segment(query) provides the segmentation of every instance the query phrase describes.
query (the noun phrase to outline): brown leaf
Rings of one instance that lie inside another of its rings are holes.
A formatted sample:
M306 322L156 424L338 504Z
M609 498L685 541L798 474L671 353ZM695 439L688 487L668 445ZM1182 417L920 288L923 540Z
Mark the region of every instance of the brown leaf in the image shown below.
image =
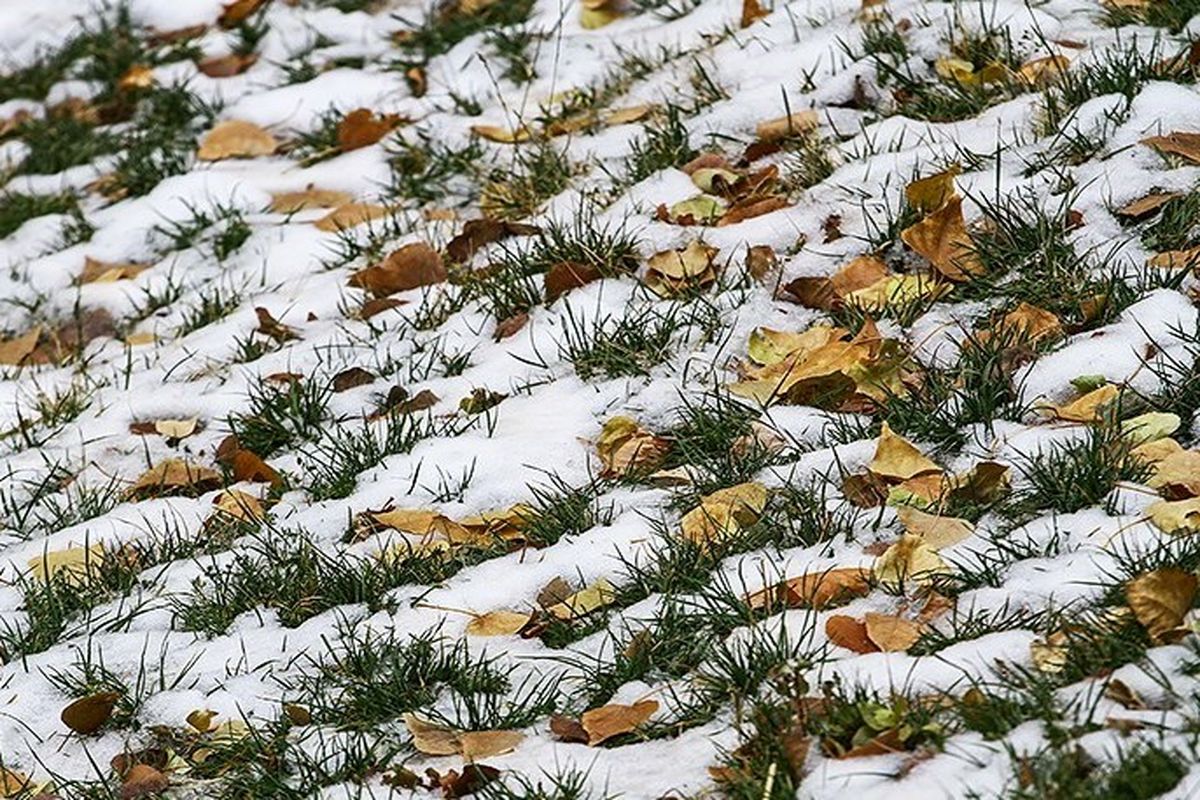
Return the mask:
M632 705L612 704L588 710L581 715L580 724L588 735L587 745L595 746L615 736L631 732L650 718L659 709L659 703L654 700L643 700Z
M939 274L951 281L965 281L971 277L983 274L985 269L975 252L975 245L966 228L962 210L962 198L952 197L940 208L917 223L901 232L901 239L913 250L927 259Z
M133 497L160 497L178 494L200 494L219 487L221 483L221 474L215 470L180 459L166 459L145 472L127 489L127 495Z
M552 265L545 275L544 280L546 302L551 303L569 291L595 281L603 279L603 272L596 266L567 261L561 261Z
M154 767L147 764L140 763L131 767L122 782L120 797L124 800L131 800L161 793L169 786L169 777Z
M332 380L332 385L334 393L341 393L356 387L374 382L375 376L367 370L360 367L351 367L335 375Z
M562 603L574 593L574 589L562 577L555 577L541 589L536 597L536 601L543 609L551 607Z
M1198 579L1195 574L1176 568L1163 568L1144 573L1129 581L1125 586L1126 598L1138 621L1147 631L1155 642L1173 641L1177 639L1185 616L1191 608L1197 591Z
M1135 221L1144 219L1158 212L1165 205L1173 200L1184 196L1183 192L1153 192L1127 204L1116 211L1116 215Z
M291 340L300 339L298 332L293 328L280 322L274 318L270 311L262 307L256 307L255 311L259 324L255 330L281 343Z
M912 444L892 431L889 425L885 422L878 440L873 458L867 466L868 471L882 480L886 481L897 482L928 473L940 473L941 469L937 464L926 457Z
M256 124L240 120L228 120L218 124L204 136L197 152L197 158L212 161L237 157L253 157L273 154L278 147L278 142L272 134Z
M764 10L757 0L743 0L741 13L740 28L747 28L759 19L769 16L771 12L765 9Z
M670 442L645 429L629 416L615 416L606 421L596 442L597 453L604 467L604 476L640 476L654 471L660 466L670 450Z
M370 298L363 303L358 312L358 319L367 320L384 312L408 304L408 301L396 298Z
M524 735L518 731L501 730L491 731L464 731L424 720L410 713L405 713L402 718L413 738L413 745L421 753L434 756L461 755L469 762L475 759L512 751L523 740Z
M717 226L725 226L739 223L745 220L764 215L789 206L790 204L786 196L780 195L775 195L767 197L740 201L729 207L722 215L717 222Z
M816 128L819 123L819 117L816 111L809 109L790 113L789 115L760 122L756 127L756 135L759 142L768 143L773 143L792 136L806 133Z
M236 1L225 5L221 14L218 18L218 24L223 28L229 29L236 27L269 2L271 0L234 0Z
M498 341L509 338L517 333L525 327L529 320L529 316L528 312L521 312L498 322L493 334L493 338Z
M446 253L451 262L464 263L470 259L477 250L488 244L500 241L511 236L525 236L537 234L539 230L536 226L484 217L465 222L462 231L449 242L446 248Z
M532 615L528 613L523 613L506 610L496 610L473 617L466 627L466 631L469 635L480 636L501 636L518 634L532 619Z
M444 282L448 276L439 253L424 242L415 242L406 245L391 253L380 263L354 273L349 280L349 286L366 289L378 298L419 287Z
M346 152L373 145L401 124L403 120L399 115L391 114L377 115L369 109L358 108L345 115L337 126L337 143L340 150Z
M763 281L773 272L778 265L778 260L774 248L768 245L755 245L747 248L745 260L745 267L747 271L755 280Z
M316 208L333 208L353 203L353 195L341 191L318 189L311 184L302 191L284 192L273 194L270 209L273 213L292 214L301 211Z
M868 612L864 619L866 635L883 652L906 652L921 636L921 625L899 616Z
M1141 143L1152 147L1165 154L1171 154L1180 156L1186 160L1195 163L1200 163L1200 133L1188 132L1173 132L1166 135L1155 136L1142 139Z
M0 365L18 366L25 362L34 352L44 329L40 326L36 326L24 334L7 340L0 340Z
M803 277L795 279L784 287L785 291L806 307L827 310L835 308L851 293L877 284L889 276L890 272L884 262L877 257L868 255L854 258L830 277Z
M79 278L80 284L97 283L105 283L134 278L142 272L149 269L149 265L126 262L105 262L85 256L85 264Z
M459 798L474 794L485 786L499 778L501 774L500 770L486 765L478 764L468 764L463 767L462 774L452 769L438 779L438 784L441 789L443 797L448 799Z
M590 736L577 719L555 714L550 717L550 729L559 740L567 742L582 743L587 743Z
M246 71L257 62L259 56L255 53L232 53L227 55L207 58L200 61L197 65L200 72L209 77L216 78L224 78L238 75Z
M810 573L790 579L747 596L746 601L753 610L765 609L773 611L783 608L808 608L821 609L846 602L857 597L865 596L869 592L871 572L861 567L850 567Z
M230 469L234 480L261 483L268 483L274 487L281 486L283 482L281 476L260 457L251 451L239 448L232 455L229 460Z
M88 735L97 731L111 718L117 702L121 697L121 693L108 691L96 693L77 699L62 709L60 716L63 723L73 731L82 735Z
M867 627L864 623L852 617L845 615L831 615L826 621L825 630L827 637L836 645L862 654L874 652L878 652L880 648L868 636Z

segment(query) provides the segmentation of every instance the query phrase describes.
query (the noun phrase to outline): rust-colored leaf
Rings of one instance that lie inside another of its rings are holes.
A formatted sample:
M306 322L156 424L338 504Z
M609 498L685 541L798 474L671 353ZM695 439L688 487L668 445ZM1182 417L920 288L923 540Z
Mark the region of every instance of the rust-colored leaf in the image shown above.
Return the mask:
M829 639L836 645L862 654L876 652L880 649L868 636L867 627L863 622L847 615L832 615L826 620L825 631Z
M659 707L659 703L654 700L643 700L632 705L612 704L588 710L581 715L580 724L588 735L587 745L595 746L615 736L631 732L648 720Z
M447 273L439 253L424 242L415 242L403 246L389 254L382 262L354 273L349 280L349 286L365 289L378 298L419 287L446 281Z

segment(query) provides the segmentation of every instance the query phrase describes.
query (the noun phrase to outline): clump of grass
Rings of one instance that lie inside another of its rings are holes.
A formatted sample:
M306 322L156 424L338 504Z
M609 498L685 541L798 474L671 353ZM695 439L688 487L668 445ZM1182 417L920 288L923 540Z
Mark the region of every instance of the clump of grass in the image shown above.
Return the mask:
M520 148L515 154L512 168L492 170L482 194L481 206L486 215L498 218L519 219L533 214L541 204L567 188L574 170L566 155L566 151L557 147L550 140L540 140Z
M1171 34L1178 34L1190 20L1200 14L1200 0L1171 0L1171 2L1152 2L1141 5L1105 5L1105 23L1113 27L1128 25L1144 25L1153 27L1164 28Z
M1196 224L1200 216L1200 191L1192 191L1180 197L1170 200L1162 207L1157 218L1141 232L1141 241L1148 250L1155 251L1184 250L1200 242L1200 227Z
M691 147L689 134L683 122L682 110L674 104L668 104L665 119L645 127L643 135L632 143L625 167L626 179L629 183L637 183L663 169L681 166L696 156L696 151Z
M104 188L109 197L138 196L146 194L166 178L181 174L191 165L199 131L211 125L219 108L204 101L192 93L183 84L149 90L138 103L129 127L121 139L120 154L112 178Z
M249 398L250 406L248 412L229 415L228 425L232 433L236 436L240 446L266 458L302 439L315 439L322 433L325 414L332 391L329 386L312 380L299 379L287 382L283 387L261 384L251 389Z
M527 21L533 6L532 0L499 0L485 6L474 13L461 12L456 5L447 9L430 9L421 21L415 24L409 23L410 27L399 39L399 44L404 54L399 65L404 69L422 67L432 59L448 52L459 43L471 36L484 31L522 25Z
M1154 744L1138 743L1128 747L1110 764L1099 762L1077 745L1072 743L1058 747L1050 747L1031 757L1018 759L1019 774L1013 779L1014 786L1003 796L1009 800L1031 800L1045 798L1060 800L1145 800L1166 794L1179 783L1188 771L1183 754Z
M402 140L395 144L388 143L389 151L390 180L388 191L390 195L427 203L436 201L443 202L447 196L461 195L465 203L477 197L478 189L475 181L468 179L478 173L485 151L480 141L474 137L463 147L448 147L427 131L419 130L416 134L417 141Z
M90 122L68 113L52 113L43 118L31 119L21 124L14 133L28 145L29 150L19 167L21 172L33 174L55 174L71 167L90 163L100 156L114 152L118 143L117 137L111 133L99 130Z
M53 195L37 195L14 193L2 193L0 197L0 237L6 237L15 232L28 221L47 215L58 214L70 214L78 210L78 202L74 196L68 193Z
M487 41L497 56L504 64L503 75L515 84L522 85L531 81L537 77L535 65L536 50L534 46L542 37L525 24L516 26L499 28L487 32ZM535 53L529 53L532 47Z
M222 288L218 286L209 290L203 289L197 292L197 301L185 311L176 334L181 337L201 329L226 317L240 306L243 299L241 294L235 290Z

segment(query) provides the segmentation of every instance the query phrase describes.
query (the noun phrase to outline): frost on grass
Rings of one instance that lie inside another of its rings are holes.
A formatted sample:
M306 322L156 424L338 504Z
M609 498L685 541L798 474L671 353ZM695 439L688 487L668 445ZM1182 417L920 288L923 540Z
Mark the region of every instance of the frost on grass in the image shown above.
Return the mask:
M382 0L188 0L79 6L11 0L0 35L0 444L0 797L483 797L487 798L1188 797L1198 792L1196 613L1200 564L1200 313L1200 116L1197 2L614 0L464 0L436 5Z

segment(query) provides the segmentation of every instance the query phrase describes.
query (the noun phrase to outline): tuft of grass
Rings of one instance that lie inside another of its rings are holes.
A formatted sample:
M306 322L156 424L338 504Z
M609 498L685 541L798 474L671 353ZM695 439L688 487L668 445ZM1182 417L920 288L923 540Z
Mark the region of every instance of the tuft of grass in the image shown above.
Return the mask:
M30 220L53 214L70 214L78 210L78 202L73 195L66 193L55 195L36 195L5 192L0 195L0 238L9 236Z
M267 458L299 440L317 438L322 433L325 414L332 392L330 385L315 380L297 379L286 383L283 387L261 384L251 389L249 397L250 407L247 412L231 414L227 421L230 430L237 438L240 446L253 452L263 458Z
M684 124L682 109L671 103L666 110L665 119L645 127L643 135L632 143L625 165L626 181L631 184L639 182L661 170L682 165L694 158L697 153L691 146L689 133Z
M1009 800L1128 800L1149 800L1167 793L1179 783L1187 772L1186 760L1181 753L1150 743L1139 742L1129 746L1110 764L1100 763L1075 744L1048 748L1032 756L1017 759L1018 774L1013 780L1014 786L1003 796Z

